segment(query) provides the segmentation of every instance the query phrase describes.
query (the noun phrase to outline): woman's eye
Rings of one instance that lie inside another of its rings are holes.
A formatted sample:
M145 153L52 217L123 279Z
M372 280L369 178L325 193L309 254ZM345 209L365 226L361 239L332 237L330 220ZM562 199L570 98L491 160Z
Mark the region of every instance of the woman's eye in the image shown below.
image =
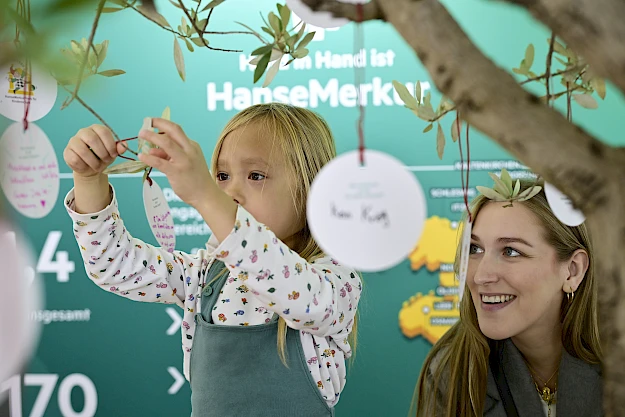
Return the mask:
M218 173L216 177L218 181L224 181L228 179L228 175L225 173Z
M471 244L469 250L469 254L474 254L481 253L482 251L482 249L478 246L474 244Z
M504 252L505 256L510 257L517 257L522 256L522 254L516 250L510 247L506 247L505 249L504 247Z
M261 181L265 179L266 177L265 175L258 173L251 173L249 177L249 179L253 180L254 181Z

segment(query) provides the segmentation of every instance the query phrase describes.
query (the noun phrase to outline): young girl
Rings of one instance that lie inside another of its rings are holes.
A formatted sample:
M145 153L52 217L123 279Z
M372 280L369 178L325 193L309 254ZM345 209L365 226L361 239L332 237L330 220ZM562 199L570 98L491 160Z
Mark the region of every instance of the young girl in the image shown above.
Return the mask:
M500 417L510 416L593 417L602 415L600 366L602 357L597 322L597 287L590 239L585 224L570 228L555 218L543 191L525 202L494 202L481 195L472 202L471 213L474 220L465 295L460 304L460 319L433 347L423 365L417 388L417 416L477 416ZM535 184L522 181L521 191Z
M198 210L213 233L204 250L192 255L176 251L172 254L132 237L120 217L115 191L102 172L124 149L107 128L95 125L79 131L68 143L63 157L74 172L75 187L66 198L67 209L74 222L74 230L88 274L100 288L133 300L177 304L183 309L182 336L185 375L191 384L193 416L331 416L346 382L345 360L352 354L351 338L355 335L356 311L362 288L359 274L324 255L313 239L306 223L306 198L315 174L336 155L334 141L326 122L310 110L274 103L253 106L236 115L226 126L217 143L212 160L212 177L199 145L189 139L178 125L162 119L153 119L153 124L162 134L142 130L139 136L159 147L139 156L140 160L166 174L172 188L181 199Z

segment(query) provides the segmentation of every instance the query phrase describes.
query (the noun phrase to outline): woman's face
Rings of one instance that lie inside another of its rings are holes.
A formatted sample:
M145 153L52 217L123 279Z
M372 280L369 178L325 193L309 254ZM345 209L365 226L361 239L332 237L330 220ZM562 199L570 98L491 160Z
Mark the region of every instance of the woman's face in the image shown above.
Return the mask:
M514 203L513 207L502 207L508 203L489 202L481 209L473 227L469 258L467 281L477 314L480 329L486 337L496 340L522 336L526 334L541 335L543 331L550 332L560 323L560 309L567 281L570 276L570 261L559 262L554 248L548 244L544 237L545 230L535 215L523 203Z

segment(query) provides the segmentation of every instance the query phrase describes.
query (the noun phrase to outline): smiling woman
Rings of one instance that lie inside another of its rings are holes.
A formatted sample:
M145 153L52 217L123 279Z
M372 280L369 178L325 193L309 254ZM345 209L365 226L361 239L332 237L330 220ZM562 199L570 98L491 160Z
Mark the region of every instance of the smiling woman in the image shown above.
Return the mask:
M601 353L597 323L597 294L592 247L585 225L570 228L559 221L549 207L543 191L526 201L498 202L481 195L472 200L471 212L474 222L469 253L466 294L460 304L460 319L431 350L423 366L417 388L417 416L424 416L590 416L601 415ZM520 182L521 191L532 188L534 183ZM457 253L456 272L460 257Z

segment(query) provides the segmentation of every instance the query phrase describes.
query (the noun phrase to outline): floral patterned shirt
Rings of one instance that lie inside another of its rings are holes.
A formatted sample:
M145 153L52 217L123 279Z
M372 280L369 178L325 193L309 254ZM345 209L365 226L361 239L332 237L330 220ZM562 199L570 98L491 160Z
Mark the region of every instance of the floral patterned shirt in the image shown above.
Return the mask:
M267 228L242 207L238 206L235 225L229 236L220 244L214 236L210 238L205 248L192 255L175 250L171 253L132 237L120 217L114 190L111 185L112 202L99 213L81 214L74 212L73 188L67 195L65 201L66 208L73 221L73 228L88 275L93 282L105 290L136 301L175 304L183 308L182 339L185 378L189 379L189 365L195 327L194 314L200 312L200 293L204 285L208 269L215 259L222 260L229 270L229 276L221 291L215 308L211 314L214 323L227 326L254 325L265 323L276 313L285 319L288 326L299 331L304 352L310 372L322 395L331 407L337 403L346 380L345 360L351 356L351 348L347 338L352 328L362 288L360 277L353 269L341 265L329 257L324 257L310 263L291 250Z

